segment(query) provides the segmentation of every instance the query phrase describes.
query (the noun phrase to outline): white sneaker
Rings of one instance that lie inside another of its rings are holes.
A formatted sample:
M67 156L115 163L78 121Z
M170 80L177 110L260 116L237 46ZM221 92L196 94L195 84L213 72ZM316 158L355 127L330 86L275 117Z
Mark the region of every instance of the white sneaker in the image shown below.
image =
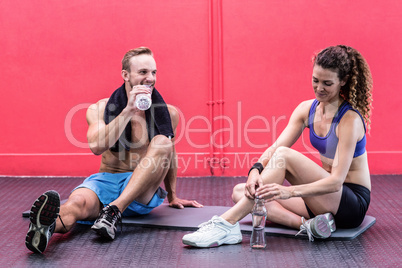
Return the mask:
M328 221L330 227L331 233L335 232L336 230L336 226L334 216L333 217L332 213L328 213L324 214L324 215Z
M196 232L188 234L182 237L182 241L184 244L196 247L214 247L219 246L223 244L236 244L242 242L242 235L240 229L239 222L233 225L228 222L222 218L218 216L214 216L212 219L198 226L199 228Z

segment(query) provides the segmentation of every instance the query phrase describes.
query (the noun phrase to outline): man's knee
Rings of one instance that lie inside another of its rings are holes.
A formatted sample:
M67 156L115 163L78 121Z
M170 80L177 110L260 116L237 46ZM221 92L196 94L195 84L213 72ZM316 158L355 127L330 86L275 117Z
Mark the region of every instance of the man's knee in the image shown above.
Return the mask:
M239 184L238 184L233 188L232 197L233 202L236 203L244 196L245 187L245 183L241 183Z
M97 216L99 212L101 206L99 201L95 193L88 189L84 188L81 188L76 190L71 194L66 203L62 205L63 211L74 214L77 217L82 219Z
M77 194L75 195L70 196L66 203L61 206L61 210L65 213L69 214L73 214L77 217L81 218L86 216L88 214L87 211L87 203L86 198L82 195Z
M153 156L171 156L171 155L173 151L173 144L171 140L167 137L163 135L156 135L152 140L150 146L150 150Z

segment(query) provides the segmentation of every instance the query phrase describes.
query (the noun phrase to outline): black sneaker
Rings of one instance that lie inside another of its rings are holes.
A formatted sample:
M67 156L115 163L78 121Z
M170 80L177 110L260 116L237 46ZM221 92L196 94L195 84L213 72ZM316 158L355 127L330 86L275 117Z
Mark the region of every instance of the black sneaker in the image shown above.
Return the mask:
M112 205L113 206L108 205L107 206L103 208L99 215L94 224L91 228L97 232L100 236L113 240L115 238L115 234L117 229L116 225L120 222L121 222L121 213L117 207L118 206Z
M55 230L56 220L59 215L60 205L60 198L59 194L55 191L47 191L38 198L34 203L31 208L30 215L30 224L29 229L27 233L25 243L27 248L33 252L38 253L43 253L47 246L49 241Z

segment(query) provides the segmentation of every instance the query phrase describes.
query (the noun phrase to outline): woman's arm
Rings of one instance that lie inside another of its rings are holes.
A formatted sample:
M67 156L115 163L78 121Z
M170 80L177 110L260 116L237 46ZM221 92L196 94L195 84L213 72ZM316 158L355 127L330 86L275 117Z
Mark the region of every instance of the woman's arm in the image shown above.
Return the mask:
M354 111L348 111L342 119L337 128L339 140L337 149L333 163L331 173L329 176L314 182L300 185L284 186L276 184L270 184L264 185L259 193L259 195L263 196L268 202L276 199L287 199L291 197L303 197L327 194L339 191L341 188L349 171L352 162L357 141L361 139L364 134L364 127L361 119Z
M268 163L277 148L281 146L291 147L297 140L300 136L307 124L308 116L311 105L314 100L309 100L303 102L299 104L293 112L291 116L287 125L273 145L270 146L261 156L258 161L260 163L265 167ZM249 174L245 189L245 195L249 198L254 198L256 188L263 185L262 178L257 169L252 169Z
M308 101L305 101L299 104L293 112L291 116L287 125L273 145L272 145L263 153L258 162L262 163L264 167L265 167L271 158L276 149L281 146L290 147L296 142L302 133L305 128L307 124L308 117L309 111L312 103L312 99Z

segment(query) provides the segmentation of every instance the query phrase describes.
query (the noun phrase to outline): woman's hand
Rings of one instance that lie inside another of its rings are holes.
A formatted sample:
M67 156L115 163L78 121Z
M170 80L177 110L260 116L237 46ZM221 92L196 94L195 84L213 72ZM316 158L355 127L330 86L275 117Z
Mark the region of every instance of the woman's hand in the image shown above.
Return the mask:
M250 199L254 199L256 194L256 189L257 189L263 185L262 178L257 169L253 169L249 174L248 180L247 180L245 188L245 195Z
M265 199L267 202L279 199L288 199L292 197L295 189L294 186L284 186L279 184L273 183L272 184L268 184L262 185L258 188L255 195L259 198Z

